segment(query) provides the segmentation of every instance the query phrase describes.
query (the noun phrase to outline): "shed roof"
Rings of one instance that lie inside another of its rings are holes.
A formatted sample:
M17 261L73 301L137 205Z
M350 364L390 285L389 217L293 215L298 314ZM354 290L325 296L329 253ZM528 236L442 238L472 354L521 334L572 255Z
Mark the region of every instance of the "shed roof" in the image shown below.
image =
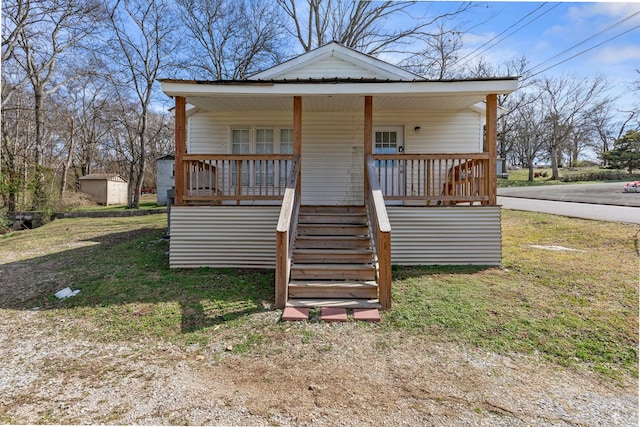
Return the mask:
M86 175L78 179L83 180L105 180L117 182L126 182L128 181L118 174L112 173L105 173L101 174L95 173L97 174L92 174Z

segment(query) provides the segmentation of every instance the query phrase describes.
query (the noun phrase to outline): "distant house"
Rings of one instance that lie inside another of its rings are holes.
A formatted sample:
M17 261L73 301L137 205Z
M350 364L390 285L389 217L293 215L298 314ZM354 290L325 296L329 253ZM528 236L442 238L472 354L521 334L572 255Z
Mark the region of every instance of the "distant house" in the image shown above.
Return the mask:
M167 191L172 190L175 184L175 155L166 155L156 159L157 173L156 179L157 197L157 203L160 207L168 204Z
M128 184L126 180L117 174L90 174L80 178L80 191L90 195L95 199L97 203L105 205L127 204L127 194Z
M275 268L276 306L308 306L389 307L391 303L391 264L467 264L498 265L501 261L500 207L497 202L497 95L511 93L519 86L517 77L432 81L334 42L246 79L209 81L161 79L163 92L175 99L175 204L171 210L170 266L174 268L221 267Z

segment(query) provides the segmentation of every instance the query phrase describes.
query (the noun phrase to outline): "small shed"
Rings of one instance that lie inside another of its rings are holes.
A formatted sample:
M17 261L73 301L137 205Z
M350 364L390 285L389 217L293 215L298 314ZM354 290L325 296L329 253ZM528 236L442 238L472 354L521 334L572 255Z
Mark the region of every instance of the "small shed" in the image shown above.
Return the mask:
M168 204L167 191L172 190L175 185L175 155L165 155L156 159L157 173L156 179L157 195L157 205L163 206Z
M80 178L80 191L90 195L100 204L108 205L127 204L127 199L128 183L124 178L117 174L107 174L90 174Z

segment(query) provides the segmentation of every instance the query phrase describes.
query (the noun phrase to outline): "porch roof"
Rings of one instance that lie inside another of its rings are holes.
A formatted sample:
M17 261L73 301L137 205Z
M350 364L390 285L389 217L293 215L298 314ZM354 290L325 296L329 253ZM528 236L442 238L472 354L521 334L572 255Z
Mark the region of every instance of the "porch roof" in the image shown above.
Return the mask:
M395 80L340 78L261 80L242 80L238 81L224 80L211 81L160 79L163 91L170 96L184 96L187 102L203 110L212 111L224 110L231 111L269 110L292 111L292 96L303 96L303 111L358 111L363 109L362 96L374 96L374 109L387 110L440 109L458 109L467 108L485 100L487 94L506 94L517 90L518 77L499 78L456 80L415 80L409 81Z

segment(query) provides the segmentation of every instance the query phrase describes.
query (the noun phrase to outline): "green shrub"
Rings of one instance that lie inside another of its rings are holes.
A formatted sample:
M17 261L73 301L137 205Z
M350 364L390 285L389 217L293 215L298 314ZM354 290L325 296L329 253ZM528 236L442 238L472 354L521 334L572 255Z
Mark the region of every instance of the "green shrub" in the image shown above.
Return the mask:
M632 180L639 179L639 175L631 175L619 170L603 170L599 171L596 171L580 173L570 174L560 177L560 181L565 182L596 181L611 181Z

